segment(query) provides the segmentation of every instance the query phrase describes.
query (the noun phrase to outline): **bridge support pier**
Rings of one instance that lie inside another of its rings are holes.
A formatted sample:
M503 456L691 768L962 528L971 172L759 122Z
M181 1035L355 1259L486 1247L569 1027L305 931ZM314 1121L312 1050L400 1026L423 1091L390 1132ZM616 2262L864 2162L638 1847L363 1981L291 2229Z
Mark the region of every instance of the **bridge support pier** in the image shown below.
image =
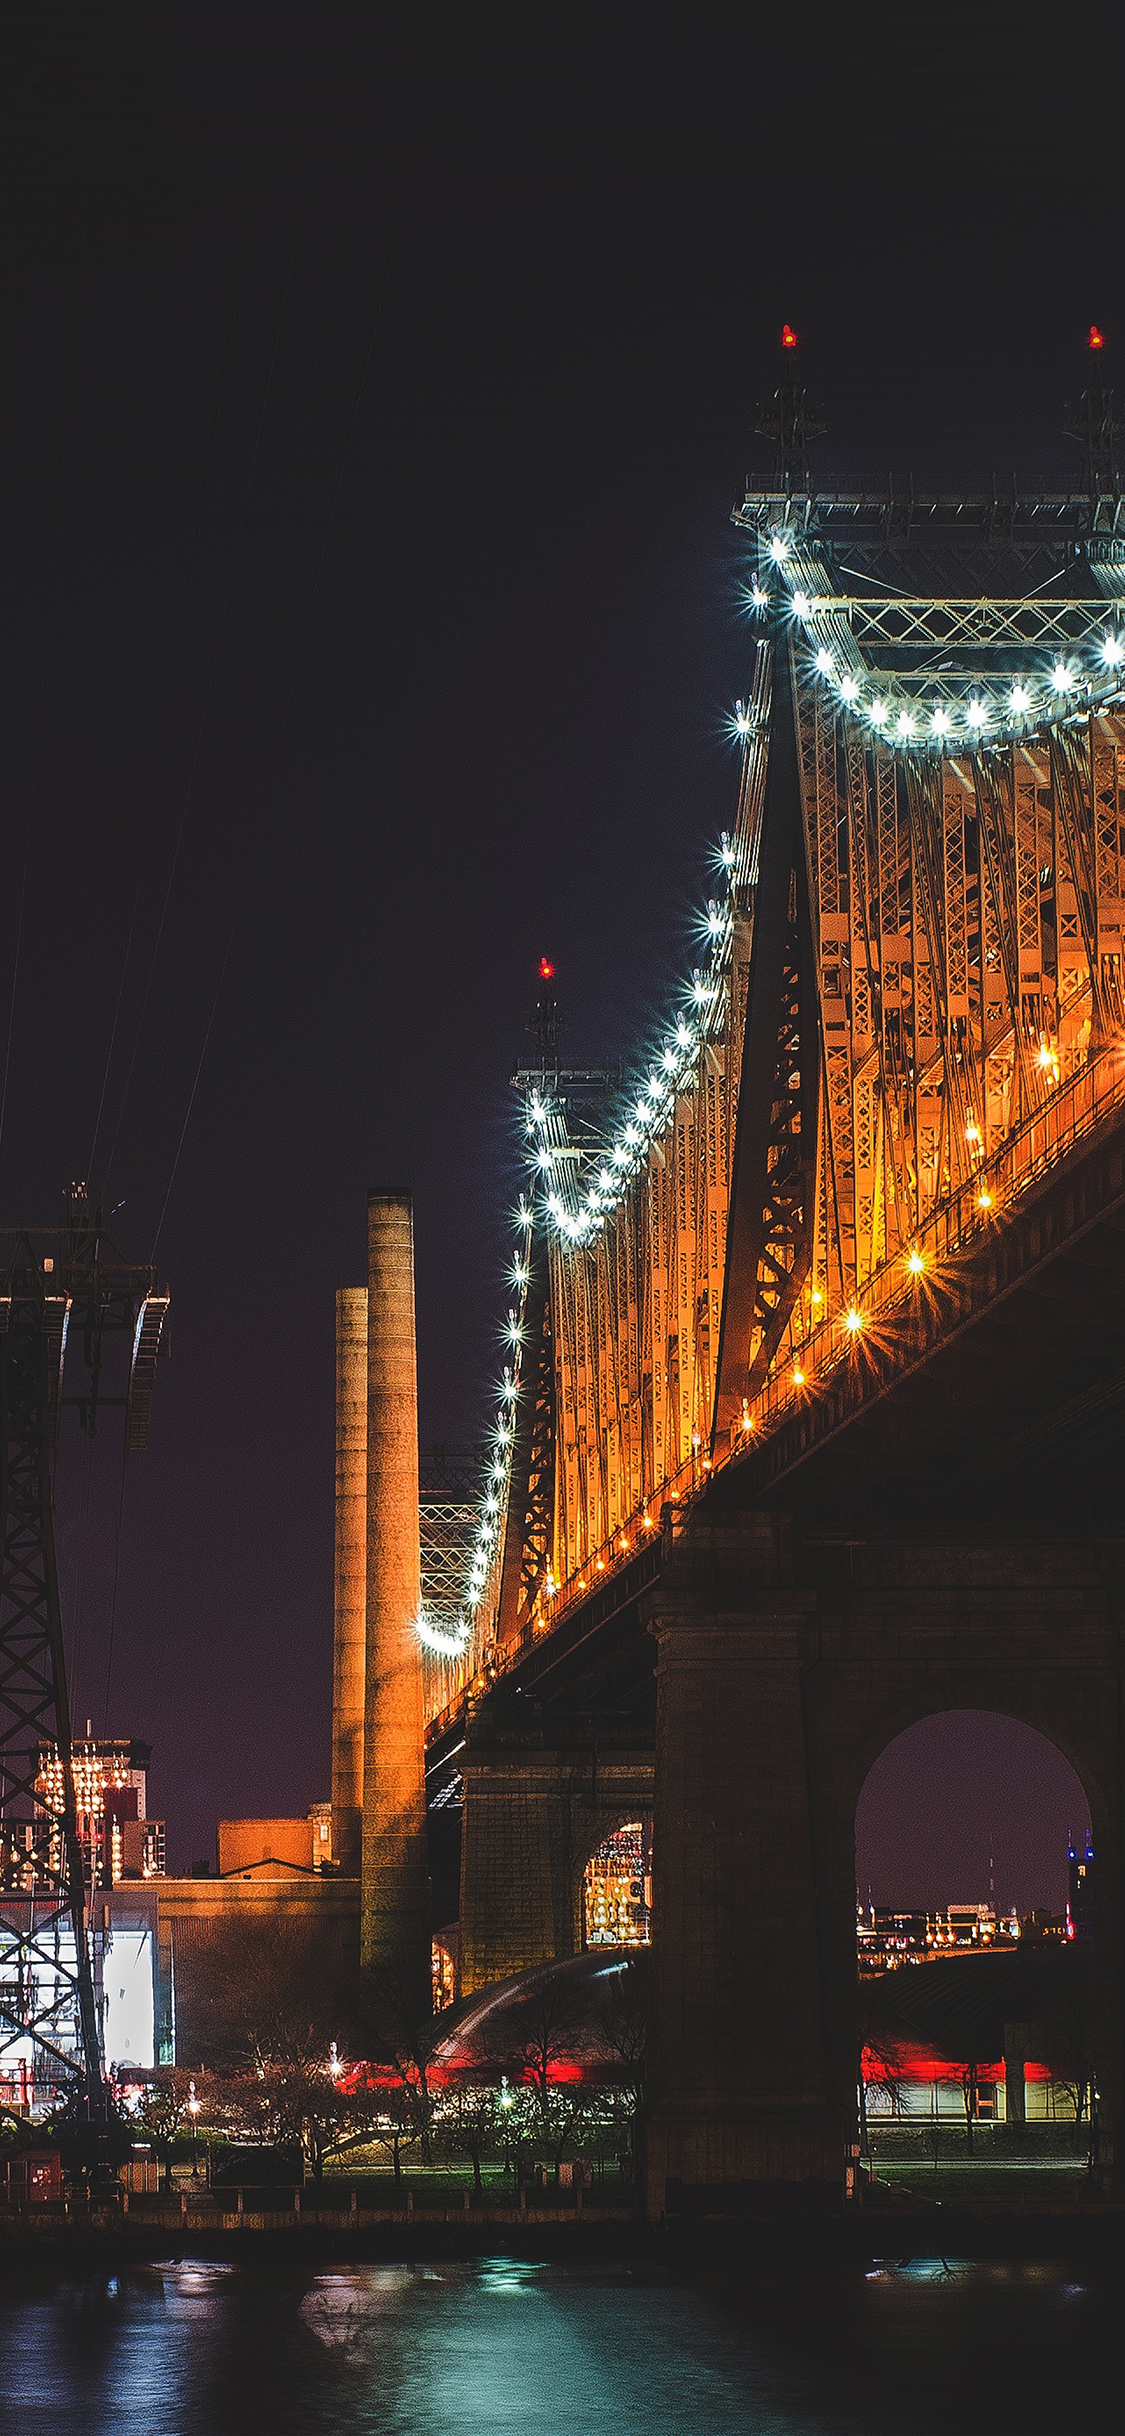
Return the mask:
M586 1863L603 1838L628 1820L652 1812L652 1753L616 1750L588 1740L555 1748L545 1742L542 1726L497 1720L484 1704L470 1720L462 1766L464 1794L460 1918L462 1996L579 1951L582 1943L582 1881Z
M723 1587L709 1565L707 1584L665 1581L653 1596L659 1656L654 1858L656 2014L655 2109L648 2128L650 2207L655 2216L687 2206L711 2212L747 2201L765 2186L805 2184L826 2194L842 2192L851 2113L831 2083L826 2044L802 1682L802 1638L816 1596L783 1581L772 1517L752 1541L738 1533L741 1582Z
M1122 1939L1125 1595L1118 1542L1040 1537L946 1540L840 1531L820 1542L775 1512L751 1511L724 1524L693 1521L667 1542L661 1578L647 1600L659 1654L654 1814L654 2044L647 2148L650 2214L736 2214L787 2185L793 2198L841 2201L857 2135L859 2028L855 1939L855 1809L869 1768L892 1739L929 1714L972 1708L1012 1716L1047 1736L1072 1761L1090 1804L1096 1860L1090 2011L1091 2058L1097 2082L1096 2180L1110 2194L1121 2190L1124 1987Z

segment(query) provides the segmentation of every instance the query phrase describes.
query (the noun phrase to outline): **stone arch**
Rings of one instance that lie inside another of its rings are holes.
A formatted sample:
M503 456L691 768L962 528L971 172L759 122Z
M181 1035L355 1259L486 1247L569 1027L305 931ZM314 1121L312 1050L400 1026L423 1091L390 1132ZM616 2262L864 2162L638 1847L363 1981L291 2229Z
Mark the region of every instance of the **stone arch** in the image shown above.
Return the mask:
M1010 1719L1040 1735L1070 1766L1088 1805L1095 1848L1104 1858L1095 1881L1093 1987L1105 2175L1112 2180L1121 2124L1125 1999L1118 1940L1112 1932L1121 1910L1119 1755L1115 1706L1105 1700L1106 1678L1093 1669L1066 1665L1064 1651L1055 1665L996 1666L984 1652L974 1659L915 1663L887 1670L873 1686L866 1669L853 1665L838 1677L836 1714L817 1713L809 1747L809 1810L825 1993L826 2073L832 2098L847 2113L854 2105L860 2038L855 1946L855 1817L864 1786L882 1754L906 1732L938 1715L970 1711Z
M1022 2045L1028 2023L1038 2018L1043 1987L1082 1989L1093 1954L1076 1955L1064 1965L1065 1983L1053 1978L1064 1958L1034 1960L1038 1933L1021 1963L1016 1960L1014 1910L1024 1919L1034 1904L1063 1918L1065 1902L1067 1838L1082 1837L1092 1814L1088 1794L1058 1737L1003 1708L961 1705L951 1710L931 1709L884 1743L860 1786L855 1817L856 1884L862 1918L865 1881L875 1874L874 1904L904 1910L900 1931L913 1941L908 1951L941 1962L946 1937L985 1941L999 1958L999 1978L988 1964L980 1983L991 1995L1006 1989L1008 2025L993 2024L996 2044L986 2051L960 2050L974 2075L978 2061L989 2065L979 2089L972 2082L974 2113L1018 2125L1025 2120L1024 2060L1043 2051ZM858 1957L862 2039L907 2038L913 2000L926 1983L911 1972L871 1984ZM1020 1777L1030 1793L1037 1769L1043 1774L1046 1837L1022 1864L1008 1824ZM911 1853L906 1874L895 1877L889 1833L894 1818ZM945 1905L987 1902L993 1916L972 1919L966 1910L955 1925L941 1919ZM884 1772L882 1832L873 1854L870 1841ZM962 1988L958 1963L952 1977L934 1979L933 1989ZM970 2101L959 2086L951 2099L954 2113ZM936 2082L925 2102L940 2105ZM924 1849L928 1829L938 1849ZM958 1834L964 1804L969 1824ZM861 2121L870 2124L861 2091ZM908 2113L911 2103L909 2079L904 2087ZM877 1912L868 1933L877 1934Z

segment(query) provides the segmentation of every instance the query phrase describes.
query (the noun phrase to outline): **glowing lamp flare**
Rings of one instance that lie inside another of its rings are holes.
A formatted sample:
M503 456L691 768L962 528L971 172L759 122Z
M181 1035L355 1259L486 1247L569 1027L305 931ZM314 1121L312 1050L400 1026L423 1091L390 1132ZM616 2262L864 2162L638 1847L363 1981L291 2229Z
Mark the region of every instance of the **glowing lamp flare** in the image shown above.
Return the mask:
M787 322L783 326L781 334L781 345L784 350L791 350L796 348L799 343L797 334ZM1095 334L1091 333L1091 345ZM1098 344L1102 343L1099 337Z
M555 964L545 956L540 959L539 966L539 977L546 982L555 977Z
M1090 324L1086 342L1088 351L1096 352L1102 350L1105 345L1104 335L1096 325Z

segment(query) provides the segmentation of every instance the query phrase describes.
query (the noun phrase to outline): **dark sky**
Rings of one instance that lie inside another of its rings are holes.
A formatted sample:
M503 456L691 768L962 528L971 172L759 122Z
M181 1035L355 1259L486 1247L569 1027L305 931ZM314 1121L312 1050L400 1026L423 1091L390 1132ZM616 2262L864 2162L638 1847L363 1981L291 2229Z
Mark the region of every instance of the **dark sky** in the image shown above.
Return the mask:
M178 1863L208 1850L219 1813L302 1809L327 1791L331 1586L333 1289L360 1276L367 1185L410 1178L415 1187L423 1438L469 1439L486 1402L517 1169L508 1094L541 952L556 957L573 1058L626 1057L691 957L711 845L734 811L735 772L721 723L749 668L728 512L745 473L769 464L753 428L783 318L795 323L831 428L816 461L825 484L909 471L933 480L1067 479L1062 402L1082 384L1084 326L1123 327L1117 182L1120 43L1104 10L704 11L416 9L50 5L9 5L0 33L3 619L0 1049L10 1048L0 1159L3 1221L55 1214L66 1179L87 1172L132 1252L157 1255L174 1288L174 1360L163 1369L151 1449L127 1478L108 1718L155 1743L152 1792ZM105 1717L119 1458L108 1434L89 1469L72 1443L59 1490L78 1717Z

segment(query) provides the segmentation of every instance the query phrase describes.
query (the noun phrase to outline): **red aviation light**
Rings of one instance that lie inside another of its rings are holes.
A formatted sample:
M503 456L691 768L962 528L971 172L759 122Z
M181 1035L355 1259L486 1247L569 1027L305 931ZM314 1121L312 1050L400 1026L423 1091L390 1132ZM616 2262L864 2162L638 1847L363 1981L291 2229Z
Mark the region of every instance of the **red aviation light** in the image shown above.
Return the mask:
M781 344L783 349L792 349L797 347L798 339L797 334L788 323L784 323L781 335Z
M539 964L539 977L545 981L555 978L555 965L546 957L542 957Z
M1104 336L1096 325L1092 324L1089 329L1087 341L1088 351L1098 351L1104 348L1105 342Z

